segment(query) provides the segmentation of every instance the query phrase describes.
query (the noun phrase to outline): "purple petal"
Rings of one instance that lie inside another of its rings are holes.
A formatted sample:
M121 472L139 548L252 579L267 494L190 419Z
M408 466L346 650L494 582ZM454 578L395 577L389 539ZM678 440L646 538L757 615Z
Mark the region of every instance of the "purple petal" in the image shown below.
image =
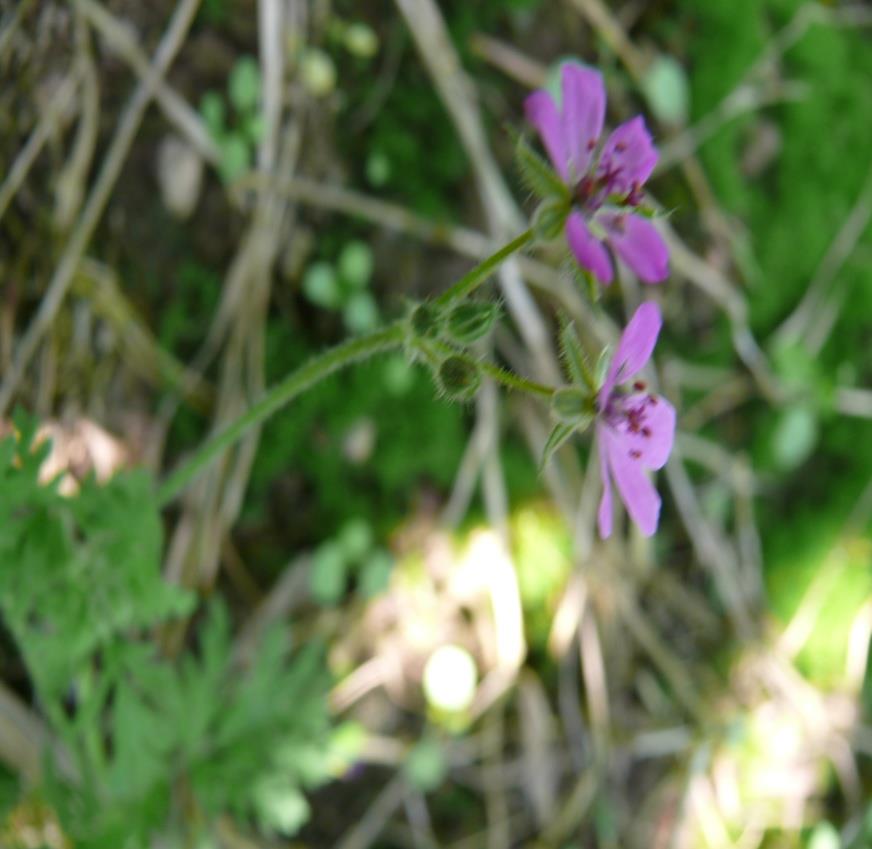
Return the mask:
M566 147L562 119L556 104L549 93L543 90L539 90L528 96L525 101L525 114L527 119L537 130L553 165L564 181L568 181L569 154Z
M609 215L600 217L608 232L608 242L618 255L644 283L657 283L667 278L669 273L669 259L668 248L655 227L649 220L634 214Z
M573 171L573 177L577 180L586 174L595 148L602 132L606 105L606 97L601 73L575 63L563 64L561 75L563 124L565 145Z
M662 319L659 307L655 302L649 301L640 305L623 332L598 399L600 410L604 409L615 386L619 383L630 379L643 368L650 358L657 340L662 323Z
M611 535L612 527L612 486L608 466L607 451L605 441L605 435L600 432L604 428L600 426L597 430L598 434L597 441L601 478L603 490L598 510L598 527L601 539L606 539Z
M604 285L610 284L613 278L613 272L612 263L607 251L599 240L591 233L581 213L576 211L569 215L566 225L566 236L570 247L580 265L592 273Z
M642 117L638 116L618 126L611 134L604 145L598 169L600 176L609 176L609 189L614 192L629 192L635 187L643 185L653 171L658 159L658 155Z
M626 441L617 432L604 427L605 441L608 461L621 498L626 506L630 516L645 536L651 536L656 530L658 524L661 501L660 497L644 470L640 462L632 457Z
M667 461L673 447L676 418L675 408L661 396L653 396L641 393L630 396L622 400L624 409L633 409L639 412L636 417L637 428L633 430L629 430L629 422L625 419L615 429L624 442L627 449L645 469L660 469Z

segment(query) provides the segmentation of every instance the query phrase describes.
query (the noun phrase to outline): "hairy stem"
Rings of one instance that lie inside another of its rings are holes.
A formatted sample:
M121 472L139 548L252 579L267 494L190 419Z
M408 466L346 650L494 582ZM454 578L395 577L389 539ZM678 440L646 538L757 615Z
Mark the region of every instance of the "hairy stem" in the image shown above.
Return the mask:
M474 268L436 299L438 305L444 306L464 298L468 296L487 280L487 279L504 260L519 250L532 240L533 230L529 228Z
M550 400L555 390L551 387L523 377L509 370L489 362L479 360L443 342L433 340L432 345L433 349L443 355L459 358L474 365L487 375L507 388L539 396ZM418 348L428 354L428 358L434 361L433 351L419 345ZM434 360L438 367L438 357Z
M490 377L508 388L550 399L554 393L554 388L525 378L499 366L484 361L477 363L483 372Z
M252 427L258 425L302 393L339 369L383 351L401 347L405 340L406 330L403 322L395 322L387 327L362 337L349 340L315 357L283 379L241 416L202 444L195 453L168 477L160 487L157 494L159 506L164 506L173 501L197 475L228 447L238 440ZM504 260L527 244L532 239L532 230L527 230L475 267L437 299L437 303L444 306L466 297L479 287ZM510 388L550 397L552 390L489 364L479 364L483 371Z
M286 377L272 388L246 412L200 446L195 453L167 478L158 491L158 503L163 506L173 501L204 468L223 451L243 436L247 430L261 423L306 390L340 369L384 351L401 347L405 338L404 327L399 321L363 337L351 339L313 358Z

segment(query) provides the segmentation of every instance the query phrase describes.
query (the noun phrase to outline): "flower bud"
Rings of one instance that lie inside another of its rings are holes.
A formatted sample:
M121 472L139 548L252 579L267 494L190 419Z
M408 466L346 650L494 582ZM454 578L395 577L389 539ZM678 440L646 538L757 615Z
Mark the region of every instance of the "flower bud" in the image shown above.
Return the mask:
M481 375L479 367L473 362L464 358L456 356L451 356L444 360L439 367L437 378L440 389L447 397L453 400L464 401L471 399L477 391L481 382Z
M575 387L565 387L556 390L551 399L551 410L554 416L561 422L585 428L593 417L595 411L592 397L579 388Z
M480 339L490 332L500 315L500 309L498 304L478 301L469 301L460 304L453 308L447 317L447 332L452 339L462 345L468 345Z
M412 329L417 336L423 338L434 338L438 337L441 331L443 322L443 317L439 309L431 304L423 303L415 307L411 314L410 320Z
M537 240L543 242L549 242L560 236L563 232L567 216L569 212L569 206L563 198L554 198L543 201L533 214L532 226Z

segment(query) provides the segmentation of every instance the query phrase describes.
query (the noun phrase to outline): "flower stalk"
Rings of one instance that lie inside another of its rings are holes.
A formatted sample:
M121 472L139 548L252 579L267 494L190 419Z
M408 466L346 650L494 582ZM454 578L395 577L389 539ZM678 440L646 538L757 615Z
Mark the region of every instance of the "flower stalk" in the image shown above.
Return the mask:
M395 322L382 329L360 337L351 339L313 358L290 374L272 388L243 414L209 439L180 467L165 480L158 490L157 497L160 506L165 506L174 500L199 473L204 469L223 451L244 436L247 431L261 423L301 394L334 373L349 365L386 351L400 348L404 343L406 331L402 322Z
M284 378L238 418L206 441L158 487L157 502L162 507L170 503L220 454L244 436L247 431L259 425L308 389L347 366L386 351L402 348L408 341L409 328L406 321L397 321L384 328L363 336L351 339L315 357ZM471 270L438 298L436 304L441 307L461 301L480 287L503 261L531 241L533 231L528 229ZM552 390L487 363L476 363L482 371L510 388L550 397Z
M533 237L533 229L528 229L522 233L469 272L436 299L436 305L445 306L467 297L480 287L503 261L532 241Z

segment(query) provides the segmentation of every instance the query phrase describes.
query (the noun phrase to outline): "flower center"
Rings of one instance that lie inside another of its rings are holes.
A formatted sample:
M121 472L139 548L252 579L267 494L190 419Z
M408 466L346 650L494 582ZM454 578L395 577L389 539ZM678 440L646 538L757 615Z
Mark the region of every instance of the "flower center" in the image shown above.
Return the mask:
M573 194L576 201L587 213L593 214L606 202L622 208L630 207L634 208L639 206L643 199L641 186L638 182L634 182L629 190L624 194L620 187L621 166L611 164L606 167L599 166L595 173L589 173L584 176L576 183Z
M648 414L649 409L659 404L657 398L651 394L645 394L646 384L641 381L636 381L633 385L634 394L628 395L617 389L612 395L608 402L604 411L604 417L607 423L617 431L646 439L650 439L652 435ZM634 449L629 452L631 457L638 459L642 453Z

